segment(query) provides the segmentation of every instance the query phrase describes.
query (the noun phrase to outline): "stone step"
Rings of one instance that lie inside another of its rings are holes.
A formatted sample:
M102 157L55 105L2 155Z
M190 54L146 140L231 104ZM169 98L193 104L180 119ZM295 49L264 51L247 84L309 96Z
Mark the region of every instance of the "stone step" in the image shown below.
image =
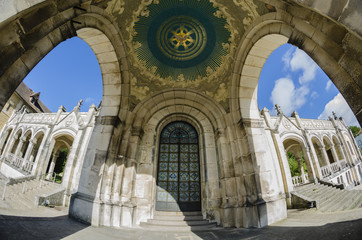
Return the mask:
M315 184L311 183L313 184L308 184L300 186L295 188L295 192L296 190L297 192L302 194L306 192L310 192L310 190L317 187L318 185L319 184Z
M216 227L216 223L211 223L199 225L166 225L150 224L145 222L141 222L140 225L141 227L149 230L158 231L200 231L214 228Z
M329 212L333 209L335 209L335 207L339 207L340 206L342 201L347 197L348 200L348 195L349 195L347 191L342 191L338 194L336 191L335 195L330 198L329 201L325 201L323 205L320 210L323 211L329 211Z
M154 218L156 220L165 220L178 221L182 221L199 220L203 220L203 216L201 215L191 215L187 216L171 215L155 215Z
M10 208L19 209L36 208L35 204L35 198L40 195L51 192L62 187L60 186L62 185L46 181L43 181L42 187L40 187L40 180L31 180L26 182L25 192L22 194L23 184L25 183L20 183L12 185L7 186L6 194L5 197L5 201Z
M306 192L305 194L309 195L309 197L314 198L312 197L323 196L325 194L329 193L331 190L331 188L326 186L322 186L320 187L314 191L313 189L311 192Z
M190 226L201 225L205 225L209 224L209 221L205 220L190 220L186 221L178 220L169 220L150 219L146 222L149 224L154 225L174 226Z
M160 215L165 216L202 216L202 213L200 211L184 212L179 212L163 211L155 211L155 216L162 216Z
M316 199L320 201L320 203L326 203L332 199L333 201L334 197L343 196L339 194L339 191L341 191L334 188L330 187L324 194L321 194L315 197Z
M357 192L351 199L347 201L345 205L344 204L343 208L337 210L348 210L358 208L358 206L362 199L362 191L358 192L360 193Z
M345 209L349 207L356 199L361 194L357 192L358 193L353 192L349 191L351 192L346 193L344 198L342 198L339 202L339 204L337 204L329 209L331 210L329 211L340 211Z
M342 190L334 187L321 184L309 184L294 188L296 192L311 199L318 201L318 208L320 211L327 212L339 211L351 209L358 208L362 206L362 191L355 190L353 191Z
M190 230L194 231L210 229L216 227L216 223L211 223L207 220L204 220L202 215L200 211L192 212L174 212L160 211L156 211L153 219L148 219L147 222L141 222L140 225L142 227L149 230L160 231L190 231Z

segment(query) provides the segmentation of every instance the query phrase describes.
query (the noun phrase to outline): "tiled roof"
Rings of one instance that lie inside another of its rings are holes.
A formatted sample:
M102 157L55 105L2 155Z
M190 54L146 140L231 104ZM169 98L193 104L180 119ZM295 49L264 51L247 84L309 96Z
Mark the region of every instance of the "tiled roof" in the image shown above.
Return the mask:
M49 113L52 112L46 107L44 103L43 103L38 99L40 94L41 93L34 93L25 83L21 82L17 89L15 90L18 95L31 107L33 108L35 112L42 113L40 112ZM32 100L33 98L33 102Z

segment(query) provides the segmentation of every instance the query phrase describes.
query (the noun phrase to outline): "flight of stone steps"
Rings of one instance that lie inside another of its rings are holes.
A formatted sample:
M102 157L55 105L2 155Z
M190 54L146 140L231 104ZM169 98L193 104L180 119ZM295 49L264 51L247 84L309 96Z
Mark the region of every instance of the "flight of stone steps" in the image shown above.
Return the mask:
M201 212L172 212L156 211L153 219L148 219L148 222L141 222L140 225L141 227L149 230L162 231L170 231L168 230L177 231L188 231L192 230L193 231L211 229L216 227L216 223L212 222L211 224L208 220L204 220Z
M35 202L36 196L44 194L50 193L57 190L62 188L59 184L48 181L44 181L40 182L40 180L32 179L34 180L26 181L25 190L22 194L24 183L19 183L11 185L7 185L5 195L5 200L0 200L0 207L6 208L19 209L23 209L36 208ZM0 198L2 198L4 188L4 184L2 182L0 185Z
M306 185L300 186L295 188L295 191L299 194L307 197L313 200L317 200L317 207L319 211L326 212L331 212L348 210L362 207L362 190L343 190L330 186L324 185L319 183L315 184L311 183Z

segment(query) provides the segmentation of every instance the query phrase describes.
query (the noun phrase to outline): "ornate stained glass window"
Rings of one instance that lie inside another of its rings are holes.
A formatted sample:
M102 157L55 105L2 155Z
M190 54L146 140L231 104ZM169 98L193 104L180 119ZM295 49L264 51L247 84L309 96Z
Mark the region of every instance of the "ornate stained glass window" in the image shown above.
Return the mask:
M185 122L177 121L169 124L162 130L160 138L157 181L156 206L156 210L173 211L197 211L201 210L200 187L200 172L198 150L198 135L194 127Z

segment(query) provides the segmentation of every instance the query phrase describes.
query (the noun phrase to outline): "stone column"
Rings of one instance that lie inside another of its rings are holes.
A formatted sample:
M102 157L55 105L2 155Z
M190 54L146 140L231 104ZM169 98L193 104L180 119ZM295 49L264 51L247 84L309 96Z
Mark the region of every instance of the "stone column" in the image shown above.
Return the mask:
M299 168L301 174L300 176L302 179L302 183L305 183L305 177L304 168L302 163L302 159L300 155L300 153L295 153L295 157L298 164L298 168Z
M34 146L35 143L36 145L36 140L32 139L29 142L29 144L27 148L26 152L24 156L24 160L22 164L22 168L24 168L27 162L27 161L31 161L28 159L32 151Z
M264 107L262 111L261 112L262 115L264 115L264 119L266 124L270 129L270 135L272 136L272 140L277 154L278 161L280 169L282 181L283 186L286 197L287 207L291 207L291 192L294 191L294 188L292 180L286 151L285 151L283 143L277 130L277 128L275 129L271 119L270 114L268 109ZM279 120L282 120L283 116L283 115L279 114Z
M1 155L2 151L5 147L5 141L8 137L8 143L10 139L10 136L8 136L12 133L8 131L6 131L6 134L2 134L0 141L0 157L2 154Z
M77 134L74 139L71 148L69 149L69 153L67 157L65 168L63 173L62 184L66 189L66 192L68 192L69 188L70 187L75 164L78 160L78 150L81 143L82 138L83 134L83 130L78 130Z
M29 161L29 159L28 159L30 155L33 150L33 148L37 141L36 139L31 139L29 142L29 144L26 152L24 156L24 159Z
M76 191L78 187L80 176L81 170L91 135L93 130L95 117L97 110L96 106L93 103L89 108L87 116L83 125L79 127L79 130L71 147L76 147L76 151L74 154L74 160L72 163L71 173L67 176L71 177L68 180L68 190L72 193ZM72 150L70 150L67 162L71 159L72 155ZM63 182L65 181L64 177L66 171L64 170L63 178Z
M342 143L337 143L337 147L339 148L339 152L340 152L342 156L342 160L339 160L342 161L343 160L347 162L345 163L348 164L348 162L346 158L345 154L343 150Z
M42 150L41 155L41 159L37 160L40 161L39 168L37 174L38 178L39 177L43 174L45 174L46 168L46 166L44 170L44 165L47 159L50 159L52 151L54 147L55 142L53 139L51 142L47 142L46 141L45 146Z
M49 180L50 180L54 171L55 166L57 159L59 155L59 151L58 151L54 153L53 153L52 157L52 161L51 161L49 169L47 173L47 177L45 177Z
M335 161L338 165L341 171L342 167L339 160L338 155L335 149L335 145L333 144L332 144L331 143L330 148L332 152L333 157Z
M316 170L318 174L318 176L321 176L321 171L319 165L314 165L312 159L310 149L309 147L306 147L306 154L304 154L305 161L308 162L309 162L310 167L312 171L312 172L308 174L309 180L311 182L317 182L317 177Z
M319 150L321 151L323 159L324 159L326 166L328 166L328 168L330 171L331 174L333 172L331 168L328 156L325 149L325 146L319 146Z
M281 170L277 169L280 166L275 165L275 161L278 162L279 157L275 155L271 149L267 138L268 135L264 127L264 123L262 119L242 119L240 122L241 127L240 129L245 132L246 142L248 147L243 154L242 159L246 192L246 200L244 213L246 217L244 218L243 227L261 227L267 225L271 216L267 215L279 208L278 216L274 216L273 222L285 218L287 215L285 198L278 194L284 190L278 183L278 178L277 173Z
M310 159L313 159L313 165L316 172L316 177L318 177L320 179L324 178L323 177L321 170L321 166L322 167L319 161L318 155L315 148L314 147L313 143L307 134L307 132L305 132L305 137L310 148L307 148L307 153L309 153Z
M32 175L35 175L37 173L40 160L42 158L43 154L43 150L46 144L46 140L45 136L44 136L41 143L40 144L40 145L37 150L37 151L34 155L34 163L32 171ZM38 139L37 140L38 142Z
M18 156L20 152L22 147L23 147L23 145L26 140L24 137L22 138L21 138L17 147L16 146L15 154L14 154L16 158Z

